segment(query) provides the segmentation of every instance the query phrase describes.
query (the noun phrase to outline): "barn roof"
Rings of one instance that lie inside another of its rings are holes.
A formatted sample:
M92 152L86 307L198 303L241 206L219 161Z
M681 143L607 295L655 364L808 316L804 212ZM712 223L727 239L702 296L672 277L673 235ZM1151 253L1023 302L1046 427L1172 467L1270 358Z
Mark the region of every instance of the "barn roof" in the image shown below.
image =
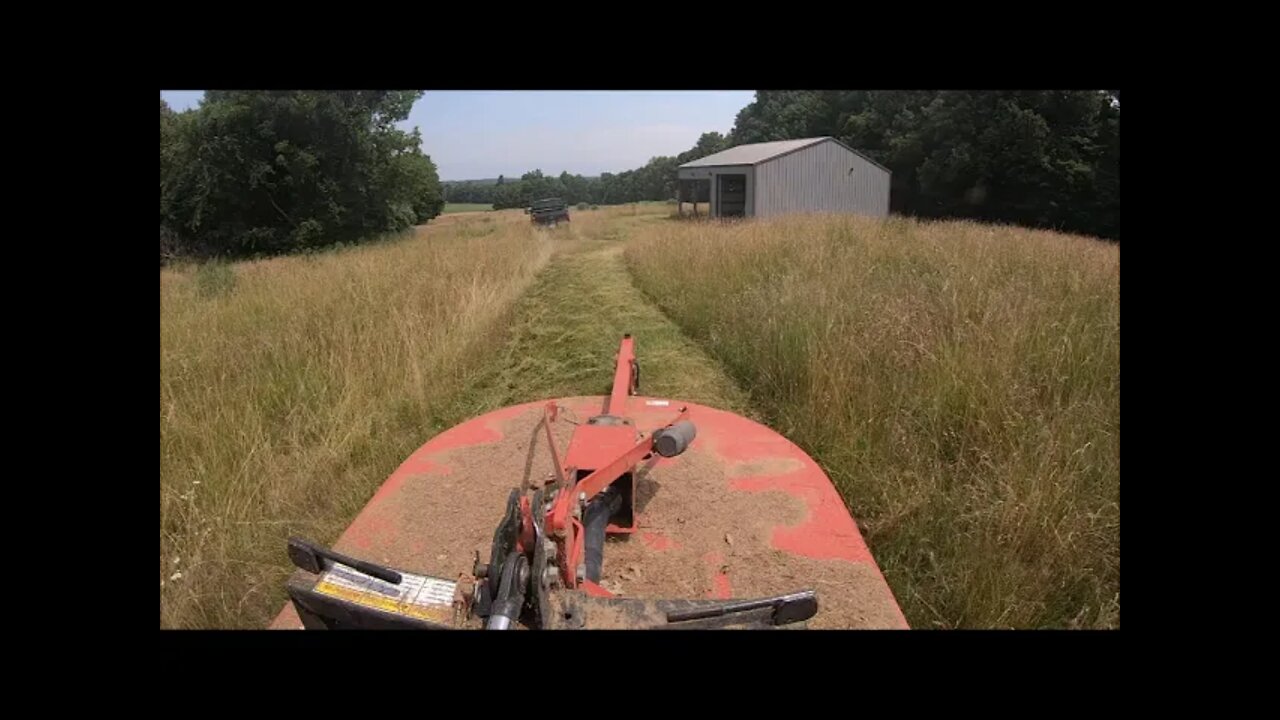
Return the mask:
M715 166L744 165L757 165L763 162L827 140L832 140L887 172L887 168L860 152L828 136L739 145L683 164L678 168L691 168Z
M739 145L684 164L679 167L695 167L729 165L754 165L777 156L826 140L827 137L810 138L767 142Z

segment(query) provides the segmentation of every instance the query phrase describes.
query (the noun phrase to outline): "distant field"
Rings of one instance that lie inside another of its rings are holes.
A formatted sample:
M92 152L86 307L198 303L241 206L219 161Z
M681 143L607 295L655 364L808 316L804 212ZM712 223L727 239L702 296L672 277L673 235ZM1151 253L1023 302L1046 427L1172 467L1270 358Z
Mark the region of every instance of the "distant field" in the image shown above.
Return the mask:
M864 528L869 544L914 627L1119 627L1119 248L1093 239L963 222L922 222L817 216L727 224L691 222L644 226L625 252L629 266L644 292L725 367L773 426L806 449L824 466Z
M446 214L466 212L489 211L493 209L492 204L476 203L446 203L442 213Z

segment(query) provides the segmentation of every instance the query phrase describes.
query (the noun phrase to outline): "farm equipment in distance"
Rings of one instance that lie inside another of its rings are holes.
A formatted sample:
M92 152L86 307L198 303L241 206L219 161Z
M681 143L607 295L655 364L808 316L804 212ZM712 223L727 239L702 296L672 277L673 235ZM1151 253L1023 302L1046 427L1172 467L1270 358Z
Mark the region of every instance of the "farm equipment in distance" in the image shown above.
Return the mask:
M557 198L549 198L534 201L527 211L531 218L532 224L540 226L554 227L560 222L569 222L570 220L567 203L563 199Z

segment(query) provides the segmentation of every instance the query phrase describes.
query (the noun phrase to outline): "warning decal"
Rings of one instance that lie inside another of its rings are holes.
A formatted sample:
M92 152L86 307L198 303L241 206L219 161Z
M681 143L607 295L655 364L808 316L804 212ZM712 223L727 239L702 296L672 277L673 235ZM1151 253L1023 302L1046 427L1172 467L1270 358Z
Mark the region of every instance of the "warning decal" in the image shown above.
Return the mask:
M398 586L367 575L348 567L335 564L322 576L314 591L353 603L397 614L444 624L451 624L453 616L453 599L457 582L401 572L402 580Z

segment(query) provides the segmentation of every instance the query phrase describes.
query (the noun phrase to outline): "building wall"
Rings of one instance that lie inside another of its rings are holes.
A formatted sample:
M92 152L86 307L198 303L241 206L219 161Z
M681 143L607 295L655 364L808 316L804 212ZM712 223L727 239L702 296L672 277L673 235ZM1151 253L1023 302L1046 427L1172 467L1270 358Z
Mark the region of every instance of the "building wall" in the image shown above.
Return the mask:
M764 162L756 166L754 189L755 193L754 214L763 217L793 212L850 212L875 216L887 216L889 211L890 173L833 141L828 140Z
M717 182L715 176L722 174L740 174L746 176L746 204L745 213L748 218L755 214L756 200L755 184L756 167L750 166L710 166L705 167L678 169L678 179L709 179L711 183L710 216L718 216Z

